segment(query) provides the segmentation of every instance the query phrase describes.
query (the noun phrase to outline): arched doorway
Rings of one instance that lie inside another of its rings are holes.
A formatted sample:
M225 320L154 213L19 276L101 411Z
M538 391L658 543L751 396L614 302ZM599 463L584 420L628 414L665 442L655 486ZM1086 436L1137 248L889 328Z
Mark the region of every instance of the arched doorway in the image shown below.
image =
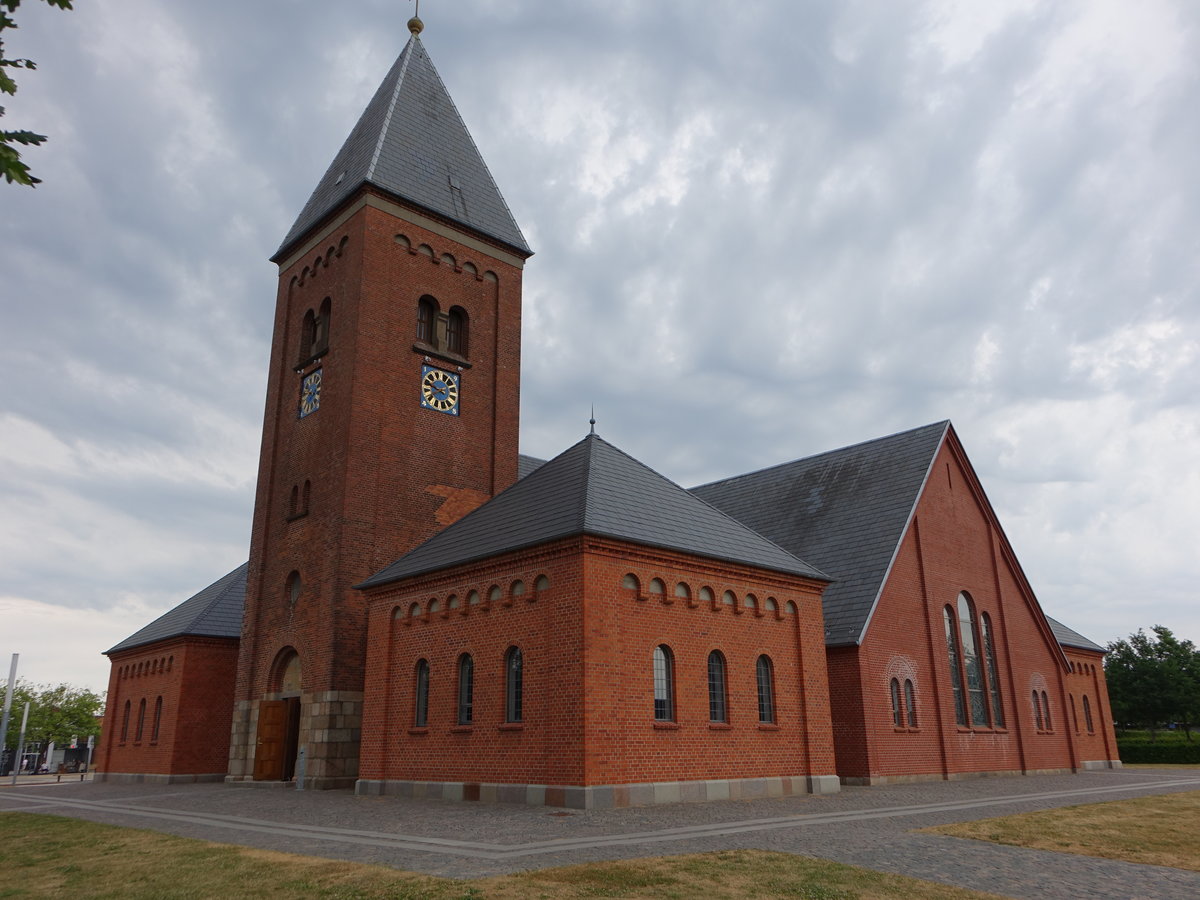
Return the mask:
M254 781L273 780L290 781L294 778L298 752L301 708L301 665L299 655L290 647L280 651L272 668L270 699L260 701L255 753Z

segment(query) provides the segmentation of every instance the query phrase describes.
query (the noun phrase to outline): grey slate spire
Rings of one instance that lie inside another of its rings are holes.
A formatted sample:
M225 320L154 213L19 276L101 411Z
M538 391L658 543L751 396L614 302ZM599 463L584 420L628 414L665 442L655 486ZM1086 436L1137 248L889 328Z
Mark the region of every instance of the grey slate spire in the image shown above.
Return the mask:
M371 587L567 537L589 534L827 581L826 575L698 498L594 434L590 435L360 585Z
M366 184L499 243L525 257L532 254L420 39L414 32L273 257L277 262L292 246Z

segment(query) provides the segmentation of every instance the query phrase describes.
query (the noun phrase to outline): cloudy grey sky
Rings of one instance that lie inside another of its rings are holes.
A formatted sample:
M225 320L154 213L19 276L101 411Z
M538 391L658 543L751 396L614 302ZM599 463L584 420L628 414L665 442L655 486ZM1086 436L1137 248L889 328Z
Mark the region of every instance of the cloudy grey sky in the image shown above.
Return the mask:
M952 419L1046 611L1102 643L1159 622L1200 641L1200 6L1188 0L963 3L916 0L672 0L426 0L424 41L536 254L526 269L522 450L551 457L584 434L593 402L602 435L681 484L692 485L946 418ZM25 677L105 687L105 649L246 559L276 275L268 260L404 42L411 3L298 0L101 0L66 14L28 1L6 49L40 63L22 78L3 125L48 132L51 142L26 156L45 183L33 191L0 184L0 278L6 381L0 406L0 661L19 651Z

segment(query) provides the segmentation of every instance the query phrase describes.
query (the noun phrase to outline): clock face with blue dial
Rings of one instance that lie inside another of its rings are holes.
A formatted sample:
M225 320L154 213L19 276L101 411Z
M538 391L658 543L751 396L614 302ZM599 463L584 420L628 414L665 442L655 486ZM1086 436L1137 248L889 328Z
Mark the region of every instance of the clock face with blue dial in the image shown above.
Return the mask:
M299 411L299 417L302 418L316 411L320 404L320 394L322 379L322 369L317 369L303 378L301 385L301 393Z
M459 415L459 375L426 364L422 370L421 393L421 407L453 415Z

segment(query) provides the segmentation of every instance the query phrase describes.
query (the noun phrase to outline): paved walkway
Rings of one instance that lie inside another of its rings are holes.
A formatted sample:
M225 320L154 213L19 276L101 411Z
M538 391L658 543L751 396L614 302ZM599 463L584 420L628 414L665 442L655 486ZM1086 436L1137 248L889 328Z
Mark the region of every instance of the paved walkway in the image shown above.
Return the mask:
M436 875L474 877L599 860L737 848L757 848L827 858L870 868L979 889L1017 898L1200 898L1200 873L1001 846L913 832L932 825L1084 803L1200 789L1200 772L1125 770L1062 776L1014 777L848 789L834 796L722 802L620 810L566 811L540 807L358 797L346 792L320 792L238 785L115 785L76 781L12 787L0 783L0 809L73 816L94 821L148 828L190 837L303 854L382 864Z

